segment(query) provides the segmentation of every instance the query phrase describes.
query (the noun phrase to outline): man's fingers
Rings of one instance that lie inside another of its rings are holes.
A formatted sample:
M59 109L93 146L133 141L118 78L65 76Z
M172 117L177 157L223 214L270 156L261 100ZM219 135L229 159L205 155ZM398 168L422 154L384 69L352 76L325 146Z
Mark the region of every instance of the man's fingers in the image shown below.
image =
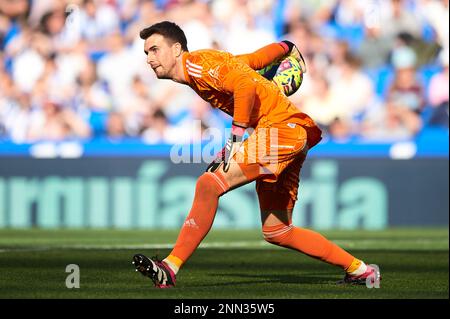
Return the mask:
M231 161L234 156L238 151L242 143L241 142L237 142L235 143L231 143L230 148L227 148L226 151L225 155L223 171L226 172L227 172L230 166L231 162Z
M304 59L298 48L295 45L292 51L291 50L291 55L299 62L301 69L302 73L306 73L306 64Z
M206 172L210 172L212 173L216 171L222 163L223 162L212 161L214 162L211 162L208 166L206 170Z

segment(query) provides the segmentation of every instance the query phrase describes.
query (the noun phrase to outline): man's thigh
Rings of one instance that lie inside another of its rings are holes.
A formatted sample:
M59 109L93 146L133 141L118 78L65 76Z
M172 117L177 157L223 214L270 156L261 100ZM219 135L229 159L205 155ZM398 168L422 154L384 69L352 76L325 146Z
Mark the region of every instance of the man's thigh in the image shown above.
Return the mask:
M223 176L232 189L248 183L257 179L257 192L272 193L290 194L288 198L294 198L295 202L298 185L300 168L305 158L308 149L306 132L302 127L298 126L292 128L284 124L280 124L267 127L257 128L248 139L244 141L239 150L233 157L228 172L223 172L223 163L215 171Z
M271 181L267 181L262 178L256 181L256 190L257 192L261 212L268 211L279 211L292 210L297 199L301 168L307 154L300 154L297 158L289 164L277 178L275 182Z

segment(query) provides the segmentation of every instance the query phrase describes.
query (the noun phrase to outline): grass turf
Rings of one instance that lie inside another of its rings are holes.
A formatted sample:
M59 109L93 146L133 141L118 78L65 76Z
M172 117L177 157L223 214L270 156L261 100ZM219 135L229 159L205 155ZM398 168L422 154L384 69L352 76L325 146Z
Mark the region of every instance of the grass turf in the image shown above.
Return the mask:
M324 235L363 260L379 265L383 278L380 289L368 289L363 286L339 286L334 283L344 275L340 270L294 251L273 246L263 242L259 231L238 231L212 230L201 248L197 250L179 274L176 288L163 290L153 288L150 280L135 272L131 262L132 255L137 252L165 257L176 238L177 231L70 230L0 230L0 298L214 298L226 299L231 298L262 298L291 299L314 298L448 298L449 272L448 257L448 228L423 229L392 229L384 231L326 231ZM77 264L80 268L80 289L67 289L64 283L69 274L65 272L67 264Z

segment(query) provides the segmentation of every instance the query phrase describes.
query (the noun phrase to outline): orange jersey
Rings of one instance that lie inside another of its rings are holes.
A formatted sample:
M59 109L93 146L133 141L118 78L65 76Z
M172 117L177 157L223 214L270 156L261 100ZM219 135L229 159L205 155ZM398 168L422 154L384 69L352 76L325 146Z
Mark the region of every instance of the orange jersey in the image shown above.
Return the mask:
M307 127L316 127L314 121L307 115L299 111L279 89L274 83L266 79L255 71L264 67L286 55L285 49L279 43L273 43L251 54L235 56L226 52L214 50L201 50L184 53L183 58L184 73L189 85L201 98L210 103L212 107L220 109L231 116L236 123L243 123L251 127L256 127L262 123L273 124L291 122Z

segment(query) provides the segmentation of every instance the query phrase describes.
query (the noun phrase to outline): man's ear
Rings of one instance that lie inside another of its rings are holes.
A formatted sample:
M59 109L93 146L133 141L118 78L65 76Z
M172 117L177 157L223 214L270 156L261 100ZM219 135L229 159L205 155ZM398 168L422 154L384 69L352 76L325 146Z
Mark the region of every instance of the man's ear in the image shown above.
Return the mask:
M173 52L176 57L179 57L182 53L182 49L181 44L177 42L177 43L174 44L172 48Z

